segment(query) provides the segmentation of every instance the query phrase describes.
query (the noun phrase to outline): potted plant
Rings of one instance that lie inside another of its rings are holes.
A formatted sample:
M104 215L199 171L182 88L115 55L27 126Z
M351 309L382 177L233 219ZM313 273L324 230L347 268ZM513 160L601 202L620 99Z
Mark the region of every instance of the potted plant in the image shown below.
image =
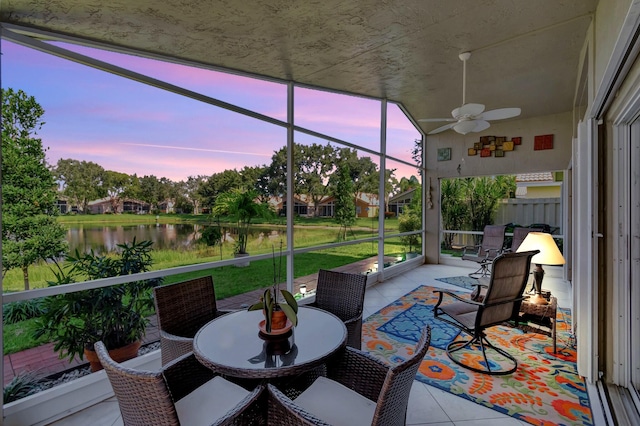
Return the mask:
M249 311L256 310L263 310L265 319L264 326L264 331L268 334L286 328L288 319L293 327L297 326L297 319L298 305L294 296L288 290L279 290L280 275L282 259L282 241L280 244L280 255L278 268L276 268L275 249L273 249L273 262L274 274L273 285L265 289L260 301L252 305L248 309ZM279 294L285 299L279 301Z
M249 227L252 219L259 217L269 217L272 212L268 205L269 204L256 202L257 194L255 190L249 190L245 191L237 189L224 193L220 194L217 198L213 208L213 213L219 216L229 216L236 222L238 231L238 238L234 250L234 256L239 257L248 256L247 247ZM237 266L248 266L249 262Z
M37 322L36 337L47 336L54 342L54 350L61 352L59 357L71 360L77 355L81 359L88 358L93 371L102 368L93 350L94 343L102 340L119 362L135 357L148 324L147 316L152 313L153 307L151 289L161 283L160 278L47 297L43 302L44 313ZM49 283L50 287L76 282L76 278L83 280L90 280L138 273L147 271L152 263L150 254L152 241L137 242L134 237L133 243L118 244L119 252L114 255L97 255L93 251L80 255L77 250L74 256L68 256L66 260L71 266L67 273L60 266L55 273L57 280Z

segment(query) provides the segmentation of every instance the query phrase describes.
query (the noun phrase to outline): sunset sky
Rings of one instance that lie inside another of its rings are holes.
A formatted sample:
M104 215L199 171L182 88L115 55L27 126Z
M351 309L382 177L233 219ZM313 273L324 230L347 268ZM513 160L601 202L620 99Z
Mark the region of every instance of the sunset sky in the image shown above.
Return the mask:
M45 111L44 124L38 135L47 151L47 161L53 165L61 158L92 161L107 169L130 174L166 177L174 181L186 180L188 176L209 175L223 170L270 163L271 155L286 144L286 132L283 128L53 56L3 41L1 63L2 87L22 90L35 98ZM286 86L282 84L171 64L68 45L58 45L132 70L281 120L286 122ZM297 125L376 150L379 146L380 103L372 100L306 89L297 88L295 92L295 121ZM392 104L389 109L387 143L391 155L411 161L410 152L419 134L396 106ZM416 169L393 162L386 168L397 168L396 177L416 175ZM325 143L325 141L296 133L295 141L301 143Z

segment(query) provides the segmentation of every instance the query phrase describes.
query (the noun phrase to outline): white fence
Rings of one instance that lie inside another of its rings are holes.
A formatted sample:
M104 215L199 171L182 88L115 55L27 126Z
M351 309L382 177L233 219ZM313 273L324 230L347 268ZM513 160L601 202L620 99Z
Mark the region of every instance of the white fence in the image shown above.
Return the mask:
M528 226L532 224L548 224L554 235L562 239L562 206L560 198L539 198L535 199L508 199L500 201L498 209L494 218L494 224L506 224L511 223L522 226ZM455 234L452 244L455 247L461 247L469 245L474 245L474 236L482 235L482 230L478 231L443 230L443 232ZM507 236L512 236L508 232Z

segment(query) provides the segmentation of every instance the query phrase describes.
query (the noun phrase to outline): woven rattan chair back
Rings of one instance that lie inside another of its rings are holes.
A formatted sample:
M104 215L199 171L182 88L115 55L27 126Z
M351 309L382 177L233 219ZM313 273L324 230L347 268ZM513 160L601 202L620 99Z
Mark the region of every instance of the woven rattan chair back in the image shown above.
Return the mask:
M318 278L316 290L316 296L314 306L332 313L345 322L348 333L347 345L360 349L361 347L362 319L364 300L367 280L367 275L324 270L321 269L318 274Z
M214 286L211 275L204 277L169 285L154 288L155 301L159 327L163 330L176 335L191 337L205 324L214 318L217 310Z
M211 275L174 284L154 288L154 299L160 332L162 361L163 365L192 350L193 337L202 326L216 317L225 313L217 309L213 280Z
M412 356L401 363L391 368L388 372L377 402L377 405L373 420L372 425L388 426L393 425L404 425L406 420L406 411L412 386L419 367L425 356L430 344L431 334L430 326L426 326L423 330L421 336ZM362 380L367 380L364 376Z
M124 425L130 426L157 425L180 425L177 413L165 381L161 372L140 371L127 368L112 360L102 342L97 342L95 346L96 353L102 364L113 389L119 405Z

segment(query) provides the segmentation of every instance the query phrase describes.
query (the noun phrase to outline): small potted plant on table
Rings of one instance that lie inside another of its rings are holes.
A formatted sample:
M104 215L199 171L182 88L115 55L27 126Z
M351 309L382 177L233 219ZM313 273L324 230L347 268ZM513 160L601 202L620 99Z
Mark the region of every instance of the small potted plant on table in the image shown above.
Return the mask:
M298 305L294 296L288 290L279 290L279 283L281 279L280 274L282 259L282 241L280 244L280 255L278 268L276 270L275 249L273 249L273 257L274 279L273 285L265 290L259 302L249 307L248 311L257 310L263 310L265 319L261 329L265 334L280 334L285 332L292 327L297 326L297 319ZM278 301L280 293L284 299L283 301ZM290 325L286 324L289 320Z

